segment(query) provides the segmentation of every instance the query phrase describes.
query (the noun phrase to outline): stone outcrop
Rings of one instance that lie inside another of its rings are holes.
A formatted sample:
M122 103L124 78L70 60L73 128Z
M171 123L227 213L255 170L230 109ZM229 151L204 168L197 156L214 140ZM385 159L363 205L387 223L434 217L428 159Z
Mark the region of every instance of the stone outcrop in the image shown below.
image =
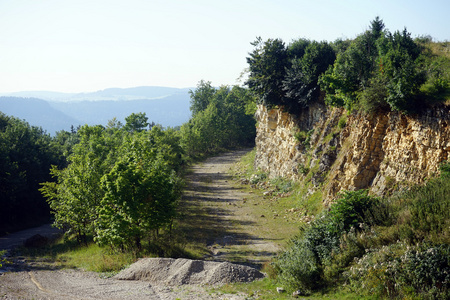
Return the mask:
M256 114L258 125L257 129L255 166L265 172L271 177L281 176L296 181L309 180L315 188L322 188L325 204L333 200L340 191L367 188L374 194L383 195L401 185L423 183L425 179L437 173L441 162L450 158L450 107L442 106L427 110L419 116L409 116L396 112L381 113L371 116L361 113L348 114L344 109L329 108L321 104L316 104L297 116L293 116L278 109L268 109L260 104ZM299 132L308 133L307 141L302 141L296 137Z

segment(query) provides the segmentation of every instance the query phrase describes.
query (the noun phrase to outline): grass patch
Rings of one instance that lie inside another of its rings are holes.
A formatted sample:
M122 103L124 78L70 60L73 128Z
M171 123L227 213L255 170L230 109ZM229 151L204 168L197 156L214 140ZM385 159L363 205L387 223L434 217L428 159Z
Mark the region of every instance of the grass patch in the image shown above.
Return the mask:
M268 278L263 279L249 283L242 283L228 284L216 289L212 289L212 291L230 294L246 293L250 299L262 299L271 300L275 299L279 300L288 299L293 299L292 292L283 292L281 293L277 292L277 287L282 287L276 280ZM317 292L311 294L307 296L300 296L301 299L309 299L314 300L325 299L348 300L358 299L365 300L380 299L375 296L365 296L351 291L338 289L329 289L329 290Z
M91 242L87 246L79 244L75 241L61 238L46 246L41 248L28 248L22 247L14 250L13 255L18 255L27 257L29 261L33 262L41 267L56 268L73 268L102 273L108 272L116 273L137 260L137 254L128 252L114 252L107 248L101 247Z
M136 261L136 255L132 253L112 252L95 244L91 244L86 247L79 247L60 254L57 256L56 260L61 263L66 267L79 268L87 271L102 272L118 272L135 261Z

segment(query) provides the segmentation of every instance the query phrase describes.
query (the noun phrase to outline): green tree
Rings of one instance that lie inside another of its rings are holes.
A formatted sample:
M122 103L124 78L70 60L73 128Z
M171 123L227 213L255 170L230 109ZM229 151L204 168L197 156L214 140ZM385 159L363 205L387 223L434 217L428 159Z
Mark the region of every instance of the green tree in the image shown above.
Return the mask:
M133 113L129 116L125 118L126 123L124 127L125 130L131 132L137 131L141 131L148 127L149 126L148 119L148 118L145 113L139 112L141 113Z
M290 67L287 72L283 85L284 90L289 101L287 101L289 110L292 112L296 113L303 108L308 106L312 102L318 100L320 93L318 82L319 75L326 71L330 65L335 61L335 54L333 48L326 42L320 42L313 41L305 48L303 56L293 59Z
M249 55L247 58L250 73L246 84L249 88L258 98L263 103L268 106L275 105L285 105L285 96L283 90L283 83L286 73L286 69L289 65L288 54L284 42L280 39L270 39L264 42L259 36L252 44L255 48Z
M421 52L420 48L414 41L405 28L402 33L398 31L393 34L389 33L386 37L379 40L379 48L380 72L379 76L386 78L388 95L386 99L392 109L402 111L412 111L416 109L417 103L415 97L419 92L421 86L425 81L425 74L419 71L417 60Z
M211 82L207 81L201 80L198 84L196 89L194 91L190 90L189 92L190 96L190 109L193 116L202 111L206 109L215 93L216 93L216 89L211 86Z
M56 178L56 182L47 182L42 184L41 192L48 198L48 202L55 217L54 224L59 228L65 229L68 235L75 234L79 242L87 243L86 237L91 236L94 232L93 224L98 216L98 206L105 192L100 188L102 176L110 170L115 161L120 155L120 146L122 142L121 136L107 135L102 126L92 126L84 125L78 132L80 138L80 142L74 146L73 152L68 158L69 165L64 169L52 168L51 173Z
M319 81L321 87L327 94L325 101L330 105L335 106L344 106L351 109L357 102L357 95L360 90L368 85L370 79L376 67L377 50L375 42L375 37L371 31L366 31L365 33L357 37L344 52L339 53L334 63L321 77Z
M179 195L179 182L174 171L169 167L164 158L164 152L169 150L167 145L154 145L146 135L139 135L126 142L123 151L126 155L116 162L111 171L102 177L102 186L105 191L99 211L99 217L96 222L96 231L95 240L101 244L107 244L114 247L123 248L141 249L143 237L148 237L150 232L156 232L160 229L170 224L175 214L175 205Z
M226 149L253 144L256 133L255 122L253 116L255 109L255 102L248 89L236 86L232 88L226 86L222 86L213 93L206 101L208 104L205 109L199 111L186 123L181 128L180 133L182 146L186 155L192 158L217 152ZM191 93L191 97L195 97L197 91Z
M68 158L69 165L65 169L52 168L51 172L57 182L44 182L41 191L46 198L55 216L55 225L65 230L69 236L74 234L80 243L86 243L89 236L101 244L107 244L113 247L133 249L140 248L142 238L170 223L175 211L175 201L179 194L179 182L176 172L182 163L182 150L179 144L179 135L173 130L164 131L161 127L155 126L149 131L129 131L117 126L106 128L99 126L91 126L85 125L78 130L79 141Z
M31 126L25 121L0 113L0 207L0 234L11 231L37 225L49 221L50 214L48 205L38 190L40 182L51 180L49 169L52 164L63 165L64 161L61 149L55 141L44 131L40 128Z

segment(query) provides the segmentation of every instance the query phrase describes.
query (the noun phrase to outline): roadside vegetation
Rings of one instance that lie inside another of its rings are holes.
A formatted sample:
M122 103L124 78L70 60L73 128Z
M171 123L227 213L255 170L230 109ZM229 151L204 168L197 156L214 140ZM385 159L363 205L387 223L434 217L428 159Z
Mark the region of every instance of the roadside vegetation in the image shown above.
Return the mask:
M224 286L220 290L227 293L242 291L258 299L291 299L294 292L309 299L382 299L447 299L450 295L450 233L449 228L450 196L450 161L442 163L439 175L429 179L425 185L416 186L388 197L380 198L371 196L364 190L343 192L329 209L323 210L300 223L298 232L286 245L286 249L262 269L269 275L264 280L247 284L236 284ZM236 178L260 178L256 184L249 182L250 188L265 191L272 191L276 188L265 174L254 169L253 164L254 155L250 153L239 163L235 173ZM302 192L300 187L292 185L284 199L298 213L297 220L304 216L302 198L293 196ZM283 293L276 292L279 287L283 288Z
M61 239L41 249L20 249L21 253L37 259L45 257L59 267L78 267L94 271L109 272L119 270L139 257L150 256L199 258L204 255L204 249L175 234L179 212L179 202L184 184L183 177L190 163L228 149L252 146L256 134L254 117L255 103L248 90L240 87L212 87L210 83L201 81L197 89L191 92L192 119L178 129L164 128L149 121L145 113L133 113L125 119L125 125L113 118L105 127L101 125L72 128L71 132L62 131L51 137L41 129L29 126L26 122L2 115L2 162L5 166L1 188L5 190L1 200L4 226L0 227L3 233L19 229L7 221L22 212L35 221L32 225L50 221L50 212L53 224L65 233ZM22 200L27 182L34 198ZM27 215L27 208L35 212Z
M248 56L249 72L247 87L213 87L210 82L201 81L191 95L192 118L178 129L166 128L151 123L144 113L131 114L124 125L114 119L105 126L83 126L68 132L62 131L51 137L42 130L15 118L0 114L0 165L2 169L0 180L0 234L49 221L51 212L53 224L65 232L62 238L40 249L20 249L20 254L32 257L35 263L50 263L57 267L76 267L111 275L142 256L204 258L206 245L177 234L186 220L180 220L180 200L189 164L227 150L253 146L256 133L254 115L257 103L298 114L316 102L372 114L382 111L397 111L407 114L420 114L424 108L450 103L450 59L448 42L434 42L428 37L413 39L407 30L391 33L377 16L368 30L351 40L339 40L332 43L299 39L286 46L281 39L257 40L252 44L255 48ZM321 191L305 197L309 187L281 178L271 178L253 166L255 152L251 151L232 171L237 183L254 195L243 201L241 208L264 219L263 233L273 237L287 223L298 225L299 229L278 234L285 249L263 268L269 278L249 284L227 285L221 289L228 291L245 291L252 297L261 299L290 298L293 292L312 299L328 297L342 299L363 298L450 299L450 162L443 162L439 173L425 184L382 198L373 197L366 190L343 191L329 209L323 210ZM308 150L312 131L296 131L296 139ZM305 181L310 181L314 171L300 165ZM197 220L187 220L193 226L206 211L199 211ZM343 117L337 126L341 129L347 125ZM283 287L285 293L278 293L275 287Z

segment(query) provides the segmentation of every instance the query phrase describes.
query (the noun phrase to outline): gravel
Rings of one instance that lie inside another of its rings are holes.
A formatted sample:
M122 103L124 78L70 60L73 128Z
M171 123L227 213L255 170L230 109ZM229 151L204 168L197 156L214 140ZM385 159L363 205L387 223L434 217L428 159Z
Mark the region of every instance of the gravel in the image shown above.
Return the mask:
M114 279L125 280L134 280L147 281L153 284L163 284L169 286L176 286L189 284L214 285L241 282L250 282L264 277L264 274L253 268L247 266L229 263L230 262L218 262L197 260L162 258L144 258L131 265L130 267L122 271L114 277Z

